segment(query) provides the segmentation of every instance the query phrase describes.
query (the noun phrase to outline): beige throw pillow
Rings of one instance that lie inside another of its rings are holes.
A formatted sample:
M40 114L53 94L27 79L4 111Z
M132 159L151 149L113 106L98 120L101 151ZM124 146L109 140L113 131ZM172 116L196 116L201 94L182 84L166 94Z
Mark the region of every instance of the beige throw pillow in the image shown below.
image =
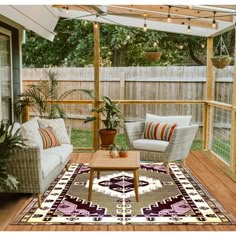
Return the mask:
M59 119L38 119L38 123L40 128L44 128L51 127L54 131L61 144L70 144L70 140L68 135L67 132L64 120L61 118L57 118Z
M23 140L24 138L24 143L29 146L34 146L41 148L43 148L43 144L41 136L38 131L39 127L37 120L40 119L37 117L35 117L22 124L21 125L21 133Z

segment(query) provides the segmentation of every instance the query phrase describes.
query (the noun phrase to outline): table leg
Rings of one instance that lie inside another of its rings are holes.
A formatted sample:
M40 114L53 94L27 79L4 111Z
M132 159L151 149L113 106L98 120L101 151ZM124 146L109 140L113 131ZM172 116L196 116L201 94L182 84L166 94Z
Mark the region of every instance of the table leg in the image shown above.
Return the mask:
M98 169L97 174L97 179L100 179L100 171Z
M139 202L139 196L138 192L139 182L139 169L137 169L133 171L134 177L134 186L135 192L136 202Z
M90 172L89 184L88 197L88 201L91 201L92 194L92 190L94 175L94 171L91 167Z

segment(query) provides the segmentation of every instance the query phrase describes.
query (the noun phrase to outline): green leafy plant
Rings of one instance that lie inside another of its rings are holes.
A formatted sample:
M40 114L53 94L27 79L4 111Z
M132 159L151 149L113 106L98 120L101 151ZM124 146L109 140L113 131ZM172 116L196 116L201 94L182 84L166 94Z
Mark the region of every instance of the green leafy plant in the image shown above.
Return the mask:
M160 52L160 49L157 47L148 47L143 50L146 52Z
M56 118L60 117L61 118L66 118L66 111L62 108L61 104L64 99L71 94L75 92L79 92L83 91L89 94L90 90L78 89L72 89L65 92L59 96L57 94L58 83L57 78L57 73L50 70L48 71L44 70L44 80L40 80L39 83L35 84L29 85L27 89L21 94L19 99L16 104L16 110L18 113L22 113L25 107L29 107L37 114L41 117ZM54 100L54 102L51 101Z
M20 129L18 129L15 133L13 130L14 125L6 124L2 121L0 123L0 190L5 188L6 187L12 190L17 189L18 182L17 178L12 175L8 173L7 167L7 163L9 159L13 153L14 150L18 148L22 148L24 146L23 141L20 135L19 134Z
M120 126L120 122L124 119L123 115L120 109L119 103L117 102L112 102L111 99L105 96L102 97L102 98L104 102L103 106L101 108L97 109L92 109L92 112L100 113L104 114L103 115L102 121L107 130L110 130L115 129ZM97 117L93 116L89 117L87 117L84 122L85 123L93 121L97 119Z

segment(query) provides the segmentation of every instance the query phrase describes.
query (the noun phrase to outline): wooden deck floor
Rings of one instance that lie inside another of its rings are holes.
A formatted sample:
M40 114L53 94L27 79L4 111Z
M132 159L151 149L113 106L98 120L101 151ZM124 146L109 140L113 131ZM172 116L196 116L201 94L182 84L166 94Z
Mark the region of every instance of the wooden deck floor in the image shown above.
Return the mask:
M94 225L79 225L75 226L71 225L48 225L44 226L40 225L31 226L17 225L10 225L11 220L28 204L31 199L31 195L21 194L0 194L0 230L3 231L236 231L236 225L181 225L135 225L137 226L131 225L124 226L118 225L104 225L100 226ZM186 160L186 164L193 174L198 177L208 190L223 207L236 218L236 176L228 171L223 163L215 158L213 155L208 152L200 151L195 151L190 153L190 154ZM73 153L72 157L72 162L88 162L91 158L93 154L91 153Z

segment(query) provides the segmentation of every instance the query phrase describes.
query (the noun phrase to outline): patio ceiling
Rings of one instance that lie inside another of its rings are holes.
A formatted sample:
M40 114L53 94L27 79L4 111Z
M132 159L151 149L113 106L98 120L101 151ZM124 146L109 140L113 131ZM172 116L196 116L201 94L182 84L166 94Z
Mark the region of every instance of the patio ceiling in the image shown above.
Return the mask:
M98 5L54 5L53 7L59 8L59 16L67 18L94 21L111 24L123 25L133 27L143 28L145 22L147 25L148 29L152 29L160 31L192 35L208 37L221 34L233 28L236 20L236 5L190 5L192 6L184 5L108 5L104 6ZM216 22L216 28L212 28L214 17ZM186 31L189 24L191 28L191 32ZM168 15L170 16L171 22L168 22Z
M152 5L69 5L0 5L0 14L14 21L23 26L27 29L31 30L49 40L53 40L55 33L53 32L60 17L72 19L95 21L103 23L122 25L133 27L143 28L145 22L148 29L183 34L207 37L213 37L223 33L231 29L235 26L236 18L236 5ZM213 28L212 25L214 18L215 14L216 28ZM189 24L191 28L191 32L186 31ZM168 13L170 16L172 22L168 22Z

